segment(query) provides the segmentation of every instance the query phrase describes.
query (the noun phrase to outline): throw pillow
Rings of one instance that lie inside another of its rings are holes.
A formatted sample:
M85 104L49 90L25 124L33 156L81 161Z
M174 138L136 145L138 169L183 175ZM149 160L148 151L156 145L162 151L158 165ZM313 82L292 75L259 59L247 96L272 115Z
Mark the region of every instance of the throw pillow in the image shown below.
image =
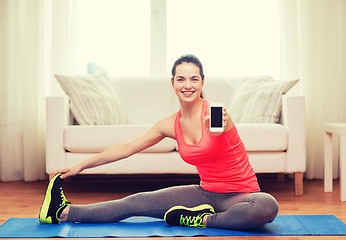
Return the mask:
M289 81L282 81L265 78L261 79L251 80L246 80L239 84L236 89L229 108L230 114L234 122L239 123L275 123L279 122L280 115L282 107L282 95L288 92L299 80Z
M78 76L71 76L55 75L56 78L63 90L69 97L70 101L70 108L73 115L77 122L81 125L106 125L125 124L127 123L125 112L110 81L105 74L98 74L100 75Z

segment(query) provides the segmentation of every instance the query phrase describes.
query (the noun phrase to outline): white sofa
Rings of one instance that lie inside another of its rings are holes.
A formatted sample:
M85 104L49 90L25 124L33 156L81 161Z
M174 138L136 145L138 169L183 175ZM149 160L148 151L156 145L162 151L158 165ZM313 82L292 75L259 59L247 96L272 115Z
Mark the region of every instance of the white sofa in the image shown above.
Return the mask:
M67 96L48 96L46 100L47 111L46 154L46 170L49 175L57 170L69 167L99 152L112 145L130 140L144 133L158 120L177 111L179 107L177 99L172 89L169 77L128 77L126 78L111 78L112 85L116 90L126 113L128 124L124 125L74 125L74 120L69 107L69 100ZM250 161L256 173L295 173L296 195L303 195L303 174L306 169L305 146L305 105L303 96L294 96L282 95L282 111L279 123L236 123L237 128L249 154ZM120 161L91 169L86 170L81 174L192 174L197 173L194 167L183 162L178 153L175 140L165 139L151 148ZM227 78L208 78L203 89L207 99L211 101L222 102L227 108L231 101L239 79Z

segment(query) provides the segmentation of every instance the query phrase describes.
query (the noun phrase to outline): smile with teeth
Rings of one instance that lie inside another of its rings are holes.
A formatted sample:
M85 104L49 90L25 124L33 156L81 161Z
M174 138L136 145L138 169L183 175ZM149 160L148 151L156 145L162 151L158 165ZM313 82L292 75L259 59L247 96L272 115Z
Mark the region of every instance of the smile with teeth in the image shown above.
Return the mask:
M182 91L183 94L187 96L191 95L196 91Z

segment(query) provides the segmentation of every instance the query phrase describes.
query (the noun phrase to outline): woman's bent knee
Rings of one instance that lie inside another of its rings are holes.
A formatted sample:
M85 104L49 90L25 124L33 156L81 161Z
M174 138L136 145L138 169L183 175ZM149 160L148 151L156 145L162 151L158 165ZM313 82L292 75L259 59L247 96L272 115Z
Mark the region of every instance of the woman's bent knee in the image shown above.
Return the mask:
M257 200L258 208L257 208L259 211L259 216L263 221L265 223L269 223L273 221L276 217L278 213L279 209L279 207L278 203L275 198L271 195L266 193L261 193L261 195Z

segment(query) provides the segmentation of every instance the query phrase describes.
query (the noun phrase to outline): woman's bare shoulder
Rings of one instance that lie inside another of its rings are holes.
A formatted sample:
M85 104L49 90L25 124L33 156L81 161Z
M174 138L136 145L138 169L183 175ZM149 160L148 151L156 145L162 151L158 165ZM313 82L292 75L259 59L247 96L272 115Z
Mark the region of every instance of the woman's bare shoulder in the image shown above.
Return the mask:
M175 139L175 135L174 126L175 119L177 115L177 112L164 118L158 121L154 126L164 137L169 137Z

